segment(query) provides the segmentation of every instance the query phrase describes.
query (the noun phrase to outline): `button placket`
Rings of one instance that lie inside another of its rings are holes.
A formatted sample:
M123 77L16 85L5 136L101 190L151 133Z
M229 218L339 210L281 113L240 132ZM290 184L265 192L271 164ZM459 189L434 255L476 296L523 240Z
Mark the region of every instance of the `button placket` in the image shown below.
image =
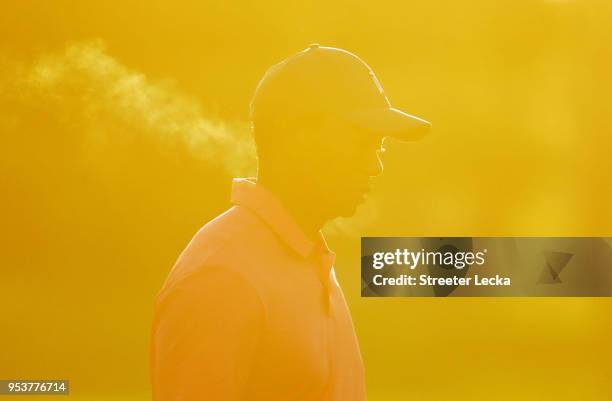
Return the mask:
M327 314L331 316L332 308L332 285L333 285L331 276L332 272L333 265L335 260L335 254L329 251L324 251L321 256L320 266L321 270L321 279L325 293L324 295L326 307Z

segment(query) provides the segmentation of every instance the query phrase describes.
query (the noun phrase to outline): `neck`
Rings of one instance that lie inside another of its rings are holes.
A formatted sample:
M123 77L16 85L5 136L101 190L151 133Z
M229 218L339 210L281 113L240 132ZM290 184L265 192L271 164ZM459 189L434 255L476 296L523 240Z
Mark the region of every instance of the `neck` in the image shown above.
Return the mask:
M289 178L273 179L268 176L263 176L259 174L257 178L257 183L272 192L281 202L294 219L302 231L311 239L315 239L318 233L322 228L328 219L322 211L320 206L312 196L315 191L310 191L304 186L300 186L302 182Z

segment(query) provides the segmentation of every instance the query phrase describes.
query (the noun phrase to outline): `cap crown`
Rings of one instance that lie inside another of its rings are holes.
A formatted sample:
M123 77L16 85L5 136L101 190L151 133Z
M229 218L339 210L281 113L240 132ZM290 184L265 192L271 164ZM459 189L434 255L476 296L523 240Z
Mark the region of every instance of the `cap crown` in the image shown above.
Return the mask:
M390 104L377 78L369 66L357 56L345 50L313 44L308 48L270 67L258 84L251 105L251 117L254 122L259 118L273 117L274 114L283 113L284 117L306 117L311 114L330 114L334 115L353 114L362 109L389 108Z

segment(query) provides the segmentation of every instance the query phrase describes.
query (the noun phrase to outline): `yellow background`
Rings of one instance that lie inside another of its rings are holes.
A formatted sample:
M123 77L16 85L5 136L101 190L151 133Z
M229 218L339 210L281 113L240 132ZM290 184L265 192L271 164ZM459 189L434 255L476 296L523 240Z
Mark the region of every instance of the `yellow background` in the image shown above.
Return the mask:
M421 400L609 400L612 396L612 302L608 299L364 299L359 297L359 237L363 235L400 236L610 236L612 232L611 137L612 3L606 0L329 2L102 1L19 1L3 3L0 19L0 258L0 379L70 378L73 400L145 400L149 398L147 347L153 299L173 261L198 227L228 207L230 177L254 174L254 156L246 125L249 98L266 67L313 42L345 48L360 55L373 67L394 105L433 122L432 135L415 144L386 143L385 173L374 181L374 190L354 218L335 221L326 228L330 245L338 254L336 271L352 310L366 366L370 401Z

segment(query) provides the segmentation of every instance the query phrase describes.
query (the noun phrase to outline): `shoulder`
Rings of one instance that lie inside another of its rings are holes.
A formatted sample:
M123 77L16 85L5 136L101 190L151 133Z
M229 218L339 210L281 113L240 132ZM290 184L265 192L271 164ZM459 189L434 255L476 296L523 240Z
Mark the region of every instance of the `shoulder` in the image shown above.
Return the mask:
M244 265L250 252L248 248L257 246L257 242L271 235L263 222L254 214L247 209L239 206L234 206L206 224L196 233L178 258L171 270L158 296L179 289L183 290L195 287L202 288L212 282L223 283L227 291L246 285L252 285L244 270Z
M202 311L206 308L225 306L232 310L231 305L245 305L261 312L265 309L262 300L258 291L246 277L236 270L224 266L204 265L189 274L164 285L157 298L157 307L163 309L169 305L177 306L182 309L189 309Z

